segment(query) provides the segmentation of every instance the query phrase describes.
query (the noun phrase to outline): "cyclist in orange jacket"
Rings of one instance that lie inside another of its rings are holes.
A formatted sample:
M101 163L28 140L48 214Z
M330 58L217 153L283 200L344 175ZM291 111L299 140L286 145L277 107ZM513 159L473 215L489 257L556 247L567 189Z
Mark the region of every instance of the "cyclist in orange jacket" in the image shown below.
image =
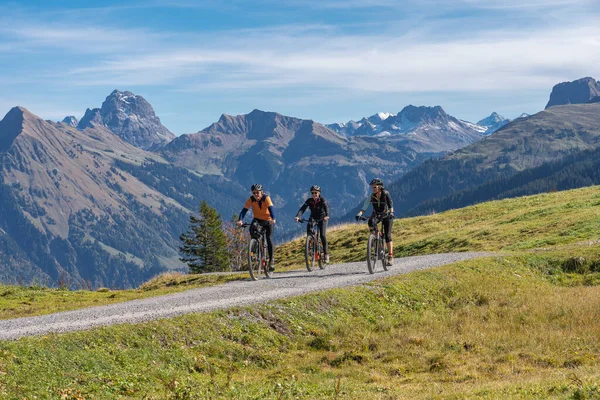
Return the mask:
M252 208L254 218L253 219L250 226L250 235L255 236L259 225L265 230L267 241L269 260L269 266L270 272L274 270L273 246L272 242L273 238L273 228L276 221L273 209L273 203L269 195L263 192L263 188L261 184L252 184L251 189L252 194L246 201L242 210L241 210L237 224L241 226L243 223L243 219L250 208Z

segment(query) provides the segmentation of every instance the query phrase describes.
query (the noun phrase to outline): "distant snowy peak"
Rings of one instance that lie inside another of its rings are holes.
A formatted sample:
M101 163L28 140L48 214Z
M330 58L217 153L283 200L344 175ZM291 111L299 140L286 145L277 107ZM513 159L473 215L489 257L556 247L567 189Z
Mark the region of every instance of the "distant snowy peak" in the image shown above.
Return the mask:
M516 119L525 118L529 117L530 115L531 114L523 113L516 118Z
M382 121L386 120L388 118L393 115L392 113L380 112L377 113L368 118L371 121L375 120Z
M481 134L486 134L488 130L488 128L479 124L480 123L476 124L468 121L462 120L459 121L461 122L469 127L475 131Z
M385 136L415 133L429 129L433 129L442 130L448 132L466 132L482 134L486 129L457 119L449 115L439 106L432 107L408 105L401 110L398 114L385 113L381 112L373 115L367 118L366 117L357 122L352 121L327 125L329 128L345 136Z
M491 115L477 122L477 126L478 125L485 128L484 134L489 135L493 133L504 126L511 121L493 111Z

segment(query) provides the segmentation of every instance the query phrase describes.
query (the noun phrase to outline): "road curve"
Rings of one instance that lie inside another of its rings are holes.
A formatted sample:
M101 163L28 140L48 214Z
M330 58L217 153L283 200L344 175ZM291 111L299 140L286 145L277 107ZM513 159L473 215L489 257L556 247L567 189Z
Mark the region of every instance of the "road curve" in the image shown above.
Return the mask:
M473 258L493 255L489 253L464 252L466 253L450 253L400 258L395 259L393 267L387 272L377 272L371 276L367 271L366 262L357 262L329 265L323 270L275 273L271 279L234 281L221 285L195 289L163 296L155 297L40 316L13 319L0 321L0 340L13 340L28 336L40 335L52 332L60 333L64 332L84 330L99 326L126 323L136 323L197 312L204 312L237 306L241 306L333 288L350 286L381 278L448 264Z

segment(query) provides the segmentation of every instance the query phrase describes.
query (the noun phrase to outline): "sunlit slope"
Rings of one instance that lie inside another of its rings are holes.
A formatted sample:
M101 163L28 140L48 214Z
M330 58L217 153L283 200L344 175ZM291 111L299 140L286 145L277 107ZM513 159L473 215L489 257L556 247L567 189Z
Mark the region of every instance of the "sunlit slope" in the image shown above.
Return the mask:
M394 253L395 257L445 252L476 251L505 251L541 248L578 242L600 239L600 185L580 189L529 196L490 202L427 216L395 220L393 232ZM366 223L361 224L349 224L330 229L328 237L332 262L358 261L365 259L368 230ZM303 263L303 252L304 238L296 239L277 248L276 257L277 264L283 266ZM305 230L304 225L298 228L300 236Z

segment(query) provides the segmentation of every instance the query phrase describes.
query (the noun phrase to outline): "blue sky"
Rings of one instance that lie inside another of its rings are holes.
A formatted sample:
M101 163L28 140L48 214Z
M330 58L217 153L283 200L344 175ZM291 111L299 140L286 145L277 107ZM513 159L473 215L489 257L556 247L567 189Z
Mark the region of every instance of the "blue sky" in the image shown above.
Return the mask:
M450 115L474 122L496 111L508 118L544 109L553 84L589 76L600 80L600 8L597 0L440 0L404 1L382 0L258 0L246 1L130 0L97 2L83 1L56 1L0 2L0 115L4 114L17 104L46 119L60 120L68 114L81 118L86 108L98 107L113 89L129 90L148 99L165 126L177 134L199 131L218 119L221 114L245 114L256 108L326 123L354 120L380 111L398 113L405 105L441 105Z

